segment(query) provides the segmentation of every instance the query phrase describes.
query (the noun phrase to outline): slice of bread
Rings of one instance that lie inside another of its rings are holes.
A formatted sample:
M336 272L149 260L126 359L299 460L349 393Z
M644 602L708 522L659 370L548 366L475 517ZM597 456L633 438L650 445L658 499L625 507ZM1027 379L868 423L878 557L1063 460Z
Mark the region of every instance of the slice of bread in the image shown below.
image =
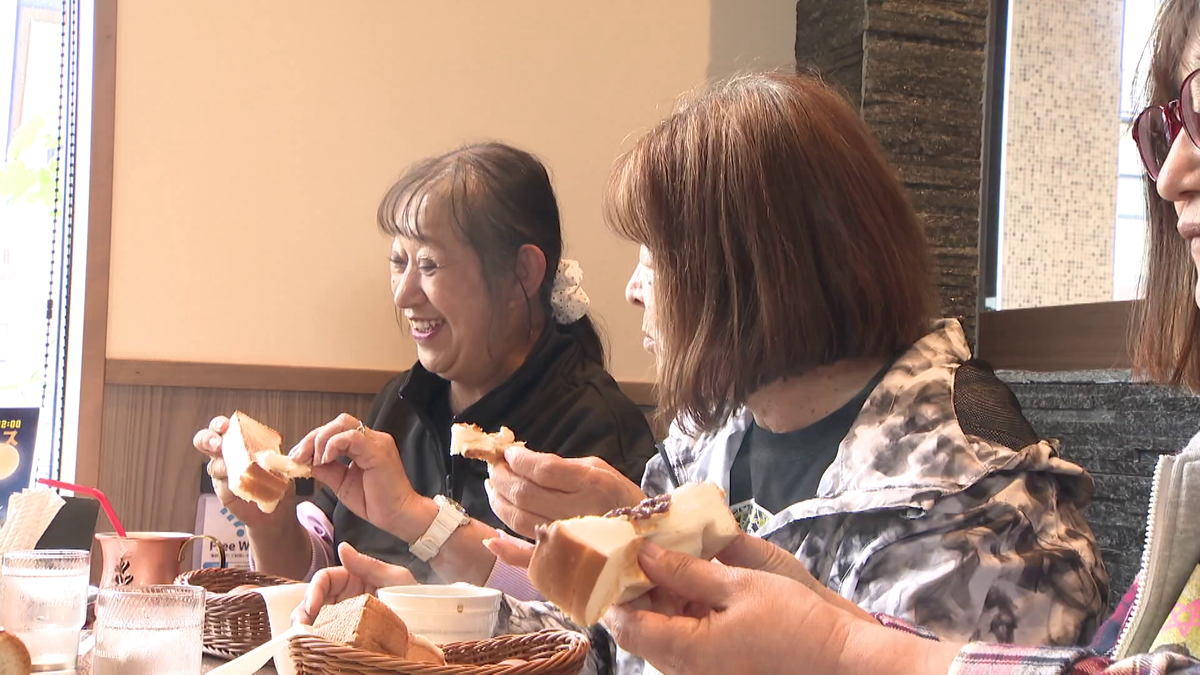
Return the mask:
M537 542L528 570L529 579L538 590L577 623L590 626L598 622L610 606L631 601L653 587L638 562L642 541L649 540L666 549L709 560L740 535L740 528L728 507L724 491L714 483L687 483L673 492L648 499L635 506L617 509L604 516L586 516L553 522L537 531Z
M22 640L12 633L0 629L0 675L30 675L32 668L32 663L30 653Z
M443 650L427 638L423 636L415 634L410 634L410 641L408 647L408 651L404 658L410 661L422 662L439 665L446 665L446 661Z
M408 654L410 639L408 628L399 616L373 595L363 594L332 605L327 605L320 610L313 627L317 634L326 639L346 644L369 651L405 658Z
M502 427L498 432L486 433L478 425L458 423L452 426L450 455L459 455L493 464L504 461L504 451L509 447L518 444L512 431L506 427Z
M222 453L228 472L228 483L231 491L243 500L256 503L264 513L271 513L286 494L290 483L289 479L263 466L262 455L281 455L282 438L279 433L237 410L230 418L229 428L222 438Z

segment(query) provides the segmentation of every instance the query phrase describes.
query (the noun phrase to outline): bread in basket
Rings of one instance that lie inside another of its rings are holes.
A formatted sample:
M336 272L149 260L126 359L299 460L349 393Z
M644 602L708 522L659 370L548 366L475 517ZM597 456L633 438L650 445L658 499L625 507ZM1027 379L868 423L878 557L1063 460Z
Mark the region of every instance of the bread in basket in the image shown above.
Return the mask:
M389 674L420 675L530 675L534 674L573 675L582 668L589 648L589 640L581 634L568 631L549 631L436 646L421 636L411 633L402 619L373 595L364 594L322 608L313 625L315 634L296 636L290 640L289 647L298 675L335 672L362 675Z
M590 646L587 636L576 632L561 630L548 630L528 634L503 636L484 640L440 645L447 665L441 665L409 660L337 643L315 635L298 636L291 638L289 647L298 675L322 675L335 672L356 675L577 675L584 666Z

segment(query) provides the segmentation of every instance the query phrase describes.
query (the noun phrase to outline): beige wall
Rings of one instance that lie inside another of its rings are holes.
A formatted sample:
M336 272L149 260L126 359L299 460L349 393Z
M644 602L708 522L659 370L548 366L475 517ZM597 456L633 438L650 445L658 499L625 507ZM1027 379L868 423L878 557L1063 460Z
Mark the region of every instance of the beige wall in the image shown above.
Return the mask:
M1009 51L1001 257L1001 309L1113 300L1113 250L1116 209L1122 21L1124 0L1014 0Z
M494 138L529 148L548 162L560 195L569 255L581 259L595 312L608 329L616 377L641 381L651 376L638 333L639 314L623 302L623 285L637 253L608 233L599 219L600 194L612 160L634 135L665 115L677 93L738 68L778 66L791 63L795 5L789 0L657 2L614 0L602 3L510 1L500 3L361 0L333 3L304 0L177 2L122 0L119 6L114 195L108 357L117 358L397 369L412 361L412 345L396 326L387 282L387 242L375 232L374 211L380 194L407 163L466 141Z

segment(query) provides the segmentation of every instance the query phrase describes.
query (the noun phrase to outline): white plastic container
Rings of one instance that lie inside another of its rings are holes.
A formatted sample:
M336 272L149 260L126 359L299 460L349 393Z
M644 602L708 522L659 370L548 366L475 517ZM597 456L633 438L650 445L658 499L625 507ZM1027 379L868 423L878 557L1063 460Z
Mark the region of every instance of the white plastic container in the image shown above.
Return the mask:
M425 637L437 644L485 639L493 637L497 627L501 594L500 590L478 587L463 583L447 585L419 585L386 587L378 590L378 598L403 620L411 632Z

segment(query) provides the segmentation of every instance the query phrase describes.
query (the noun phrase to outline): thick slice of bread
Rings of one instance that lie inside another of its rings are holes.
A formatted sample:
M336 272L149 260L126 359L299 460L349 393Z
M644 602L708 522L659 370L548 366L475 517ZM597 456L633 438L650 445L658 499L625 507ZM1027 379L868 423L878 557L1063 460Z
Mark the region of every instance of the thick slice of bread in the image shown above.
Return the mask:
M446 665L446 660L442 649L423 636L415 634L410 634L410 641L408 647L408 651L404 658L410 661L429 663L439 665Z
M510 446L523 444L516 441L513 432L506 427L502 427L498 432L486 433L478 425L458 423L452 426L450 455L459 455L493 464L504 461L504 451Z
M373 595L365 594L331 605L327 605L320 610L313 627L317 634L331 641L343 643L365 650L405 658L409 650L410 638L407 626L399 616Z
M642 540L628 519L589 516L554 522L538 531L536 548L528 569L530 581L549 600L559 607L574 621L586 627L595 624L609 607L619 601L633 599L628 594L645 592L650 586L637 560Z
M731 543L741 532L726 503L725 493L713 483L689 483L670 493L646 500L637 506L618 509L605 516L587 516L554 522L538 531L537 544L528 570L531 582L549 600L564 610L571 619L582 625L591 626L600 619L611 605L630 601L653 587L636 560L643 540L649 540L667 549L709 560Z
M0 628L0 675L30 675L32 668L32 663L30 654L25 644L15 635Z
M263 455L281 455L282 438L278 432L237 410L230 418L229 428L222 438L222 452L228 472L228 483L231 491L241 499L256 503L264 513L272 513L286 493L290 482L287 478L264 467L259 458Z

